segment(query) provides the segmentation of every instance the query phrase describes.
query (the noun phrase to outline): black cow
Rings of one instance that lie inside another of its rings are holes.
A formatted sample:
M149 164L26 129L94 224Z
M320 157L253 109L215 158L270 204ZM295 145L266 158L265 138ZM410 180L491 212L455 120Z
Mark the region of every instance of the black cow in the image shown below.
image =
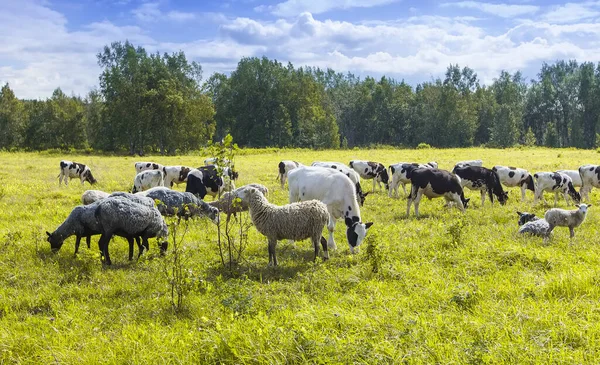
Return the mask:
M463 213L468 204L469 199L465 199L462 187L459 178L455 175L446 170L422 168L409 168L408 175L411 181L411 191L408 197L407 210L407 216L409 215L411 205L414 201L416 217L419 217L419 203L423 195L429 198L443 197L450 202L454 202Z
M481 194L481 206L484 207L485 195L486 191L493 205L495 195L503 206L508 199L508 193L503 190L498 174L494 171L485 167L475 166L465 166L463 167L455 167L453 171L461 180L461 186L469 188L471 190L478 190Z

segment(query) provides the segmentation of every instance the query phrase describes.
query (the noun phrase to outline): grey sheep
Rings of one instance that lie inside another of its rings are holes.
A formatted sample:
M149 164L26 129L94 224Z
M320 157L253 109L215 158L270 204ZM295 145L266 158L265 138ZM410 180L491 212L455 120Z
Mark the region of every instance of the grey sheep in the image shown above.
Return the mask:
M208 216L215 224L219 224L219 210L190 193L186 192L181 192L164 187L156 187L146 191L135 194L145 196L154 200L159 200L157 207L161 214L166 216L179 215L187 218L197 216Z
M558 208L549 209L545 214L545 220L548 222L549 226L546 236L547 238L551 233L555 227L568 227L570 232L570 237L574 238L574 228L582 224L585 219L588 209L592 205L578 204L576 210L566 210Z
M88 205L105 198L109 196L109 194L105 192L98 190L86 190L82 195L81 199L83 205Z
M315 253L314 260L317 258L319 251L319 240L323 248L324 254L324 259L328 259L327 242L322 233L324 226L328 223L329 215L326 205L318 200L313 200L293 203L282 206L277 206L268 202L262 193L258 190L253 188L249 188L248 193L249 211L251 219L257 230L268 238L269 265L278 266L275 250L277 241L282 239L299 240L310 238L313 244Z
M541 219L534 214L526 212L525 213L517 212L519 219L518 223L520 227L518 233L523 234L528 233L537 236L545 236L547 231L549 227L548 223L545 219Z
M219 211L225 213L227 217L228 222L232 214L235 216L238 212L248 211L249 207L248 200L248 194L250 187L258 190L265 195L268 193L268 188L260 184L249 184L238 188L230 192L225 192L219 200L208 203L210 205L219 209ZM239 197L239 201L235 199Z
M139 204L144 205L150 207L154 207L155 203L153 199L142 195L134 194L128 192L124 192L120 191L121 192L114 192L107 197L123 197Z
M129 243L134 237L141 237L143 241L143 247L148 248L148 239L153 237L164 238L168 237L168 228L165 222L157 208L142 205L122 197L114 197L104 199L98 202L94 214L100 227L101 237L99 243L103 261L107 266L111 264L108 246L113 235L117 235L128 239ZM167 242L161 243L161 251L164 252L167 247ZM143 250L139 250L141 255Z

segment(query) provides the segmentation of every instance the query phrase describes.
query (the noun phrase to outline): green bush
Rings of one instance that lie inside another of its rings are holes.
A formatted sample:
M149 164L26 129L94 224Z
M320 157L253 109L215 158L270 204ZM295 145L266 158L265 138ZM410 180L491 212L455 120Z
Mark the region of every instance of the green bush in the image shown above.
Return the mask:
M431 146L429 144L425 143L419 143L417 147L417 149L431 149Z

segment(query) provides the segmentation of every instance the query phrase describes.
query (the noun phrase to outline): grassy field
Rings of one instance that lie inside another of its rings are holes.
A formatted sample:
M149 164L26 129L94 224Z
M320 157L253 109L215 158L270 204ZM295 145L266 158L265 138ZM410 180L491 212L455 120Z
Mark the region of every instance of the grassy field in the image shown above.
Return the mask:
M52 254L44 231L52 231L65 219L89 185L82 186L74 179L68 187L57 185L58 165L62 157L89 165L98 181L96 188L106 191L131 189L135 161L152 160L165 164L200 166L206 156L152 157L142 158L0 152L0 363L50 364L133 363L365 363L510 363L596 363L600 357L600 242L599 238L600 207L594 205L571 243L566 228L557 228L549 244L543 244L541 238L518 237L516 209L543 215L546 205L532 206L533 194L528 192L526 202L520 202L520 189L511 190L509 204L480 207L479 192L465 191L472 203L463 215L455 208L445 208L443 199L421 201L421 219L405 217L406 199L389 199L386 191L369 195L362 210L363 220L375 222L358 254L350 255L341 219L335 232L338 248L327 262L313 262L310 241L278 244L279 267L269 267L266 240L251 227L245 259L233 273L221 266L217 245L217 227L205 219L192 221L184 241L185 268L191 279L191 289L183 312L174 313L167 275L172 253L160 258L154 241L148 254L128 263L126 241L116 237L111 244L112 267L102 267L96 247L98 236L92 238L92 250L82 247L76 258L72 236L57 254ZM437 161L441 168L450 169L457 160L481 158L488 167L498 164L519 166L534 172L577 167L585 163L599 163L600 154L593 151L538 149L513 149L282 151L241 155L235 158L241 184L258 182L269 186L271 202L286 204L287 196L275 180L278 161L289 158L308 164L315 160L342 161L369 159L389 164L401 161ZM591 195L593 204L600 203L600 195L595 189ZM363 182L363 189L371 191L371 182Z

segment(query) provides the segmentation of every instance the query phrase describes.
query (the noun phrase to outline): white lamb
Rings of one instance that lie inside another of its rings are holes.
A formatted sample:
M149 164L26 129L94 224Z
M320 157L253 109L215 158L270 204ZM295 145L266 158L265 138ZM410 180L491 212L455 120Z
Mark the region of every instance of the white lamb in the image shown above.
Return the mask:
M99 190L86 190L82 195L81 199L83 205L88 205L105 198L109 196L109 193L104 192Z
M549 226L546 236L547 239L555 227L568 227L570 232L570 237L574 238L574 228L582 224L585 219L588 209L591 205L581 204L575 206L579 209L573 210L566 210L558 208L549 209L545 214L545 220L548 222Z
M328 259L327 242L322 235L323 228L327 223L329 219L329 213L325 204L317 200L313 200L293 203L282 206L277 206L268 202L262 193L258 190L253 188L249 188L248 193L249 211L251 219L257 230L268 238L269 265L278 266L275 249L278 240L287 239L299 241L310 238L313 244L315 253L314 260L318 257L319 249L319 243L321 243L324 253L324 259Z

